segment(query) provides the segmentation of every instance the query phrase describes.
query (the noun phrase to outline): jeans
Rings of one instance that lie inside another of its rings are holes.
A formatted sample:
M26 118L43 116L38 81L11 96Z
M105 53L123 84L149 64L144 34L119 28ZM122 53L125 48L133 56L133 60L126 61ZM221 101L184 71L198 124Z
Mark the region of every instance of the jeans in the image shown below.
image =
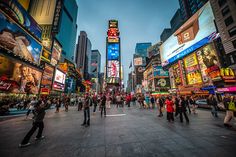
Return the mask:
M218 117L217 112L217 106L210 106L212 107L212 111L211 112L214 117Z
M88 124L86 125L90 125L90 111L89 107L85 108L84 109L84 120L83 125Z
M43 120L42 122L33 122L33 125L29 132L28 132L21 143L22 144L27 144L29 141L31 137L37 129L38 128L39 128L38 133L36 137L36 138L40 138L42 135L42 133L44 126Z
M101 117L103 114L103 110L104 112L104 116L106 116L106 106L103 106L102 104L101 109Z
M167 119L170 123L170 121L174 121L174 116L173 112L167 112Z
M93 113L94 112L96 112L97 105L94 105Z
M179 112L180 116L180 122L183 122L183 114L187 123L188 121L189 123L189 119L186 113L187 112L180 112L182 111Z

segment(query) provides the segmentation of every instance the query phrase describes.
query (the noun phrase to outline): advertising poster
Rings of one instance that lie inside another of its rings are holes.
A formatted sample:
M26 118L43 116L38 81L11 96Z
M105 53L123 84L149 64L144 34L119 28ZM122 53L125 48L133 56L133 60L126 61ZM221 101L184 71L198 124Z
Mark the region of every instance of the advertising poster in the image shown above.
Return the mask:
M46 63L50 63L51 57L51 52L44 48L43 49L41 57L42 60L48 62Z
M214 22L214 17L210 3L211 2L208 2L200 9L188 20L171 36L161 45L160 50L161 58L162 62L162 66L165 66L177 60L182 58L187 55L201 47L209 43L218 37L220 36L216 32L216 30Z
M65 85L66 74L61 71L57 69L56 68L54 78L53 89L59 91L64 91Z
M234 69L228 68L221 68L220 70L220 74L222 78L224 81L225 82L236 82L236 79L235 74L233 70Z
M108 37L118 37L119 36L119 32L118 28L109 28L107 33Z
M220 71L219 62L218 58L216 54L216 50L214 49L213 44L209 44L205 46L204 47L197 51L197 56L199 63L202 75L203 75L203 82L209 82L209 78L213 81L217 81L221 80Z
M154 77L168 77L169 75L168 71L164 71L162 67L163 66L153 66L154 72Z
M0 11L0 45L7 49L8 49L14 53L14 55L20 56L21 57L27 60L36 64L39 64L41 51L42 51L42 45L30 35L27 33L18 25L11 19L4 14Z
M181 85L183 85L180 70L181 70L178 63L177 63L172 66L174 79L175 83L176 86Z
M167 92L169 90L170 86L170 82L169 78L155 78L154 80L155 86L155 90L161 92Z
M0 55L0 90L9 93L15 93L34 94L38 94L42 74L43 73L30 67L26 65L15 61L5 57L5 56Z
M118 37L108 37L108 43L119 43L120 42L120 38Z
M118 21L116 20L109 20L109 28L118 28Z
M51 64L54 66L57 65L57 64L60 59L62 51L62 47L60 45L55 39L53 45L51 60Z
M134 58L134 66L139 66L143 65L142 57L136 57L138 58Z
M45 64L45 66L42 78L41 84L41 88L48 88L50 89L52 84L53 78L54 69L53 67L48 65L49 64Z
M36 38L41 39L42 34L42 30L38 23L31 17L28 13L21 5L17 0L1 0L0 3L0 9L1 9L9 16L13 19L23 27L24 27L30 31Z
M109 60L118 60L119 58L119 44L118 43L114 43L112 44L108 44L107 50L108 52L108 57L107 55L108 59Z
M197 57L195 53L192 54L184 58L184 64L187 80L188 85L190 85L202 83L202 79L200 71L198 64Z
M120 70L119 66L120 68L119 61L113 60L112 61L108 61L108 72L107 76L110 77L119 77L119 68Z

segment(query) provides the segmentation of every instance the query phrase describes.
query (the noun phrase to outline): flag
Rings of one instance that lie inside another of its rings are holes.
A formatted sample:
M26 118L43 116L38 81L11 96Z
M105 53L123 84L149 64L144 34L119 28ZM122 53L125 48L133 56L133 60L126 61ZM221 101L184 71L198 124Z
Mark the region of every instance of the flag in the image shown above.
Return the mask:
M132 62L131 60L129 68L132 68Z

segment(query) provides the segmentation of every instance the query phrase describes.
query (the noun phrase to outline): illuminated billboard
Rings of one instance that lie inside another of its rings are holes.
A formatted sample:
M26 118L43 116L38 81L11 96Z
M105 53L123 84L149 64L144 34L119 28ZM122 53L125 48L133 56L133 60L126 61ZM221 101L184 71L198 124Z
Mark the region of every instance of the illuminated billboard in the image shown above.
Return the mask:
M42 72L23 64L12 59L10 59L2 55L0 55L0 91L3 91L9 93L17 93L34 94L38 94L39 90L40 81L41 81Z
M169 75L168 71L164 71L162 67L163 66L153 66L153 73L154 77L169 77Z
M143 65L143 58L141 57L136 57L138 58L134 58L134 66L138 66Z
M62 51L62 48L59 43L55 40L54 40L52 52L51 60L51 64L54 66L57 64L60 59Z
M32 33L36 38L41 39L42 33L42 29L39 25L29 14L21 5L17 0L1 0L0 3L0 9L2 9L5 13L16 21L22 26L24 27Z
M209 2L208 2L200 9L188 20L171 36L161 45L160 50L162 65L163 66L165 66L176 61L177 60L182 58L188 54L205 45L213 40L219 36L216 32L216 30L214 22L214 16Z
M107 54L108 60L118 60L119 58L119 44L118 43L114 43L110 44L110 42L107 47L108 55Z
M109 28L118 28L118 21L116 20L109 20Z
M107 76L110 77L119 77L120 70L119 72L120 68L120 66L119 61L115 60L111 60L113 61L108 61L108 69L107 70L108 72Z
M2 12L0 10L0 46L2 46L6 49L9 49L15 55L25 59L36 64L39 64L41 51L42 51L42 46L38 41L25 31L15 22L9 17Z
M65 85L66 74L61 71L57 69L56 69L54 77L53 89L56 90L60 91L64 91Z
M119 43L120 39L119 37L108 37L108 43Z

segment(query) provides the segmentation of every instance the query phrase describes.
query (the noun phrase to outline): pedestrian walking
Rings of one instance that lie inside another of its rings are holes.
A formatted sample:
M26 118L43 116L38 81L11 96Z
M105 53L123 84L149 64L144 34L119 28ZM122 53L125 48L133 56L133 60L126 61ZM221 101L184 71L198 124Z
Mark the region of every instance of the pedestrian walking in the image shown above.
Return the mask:
M60 109L61 105L61 103L62 103L60 98L56 99L55 100L56 105L56 109L55 113L58 113Z
M126 103L128 107L130 107L131 97L130 93L129 95L128 93L126 96Z
M35 140L43 139L45 137L41 135L43 134L42 133L44 128L44 124L43 120L45 116L46 112L44 111L49 108L48 107L46 104L42 103L42 101L38 101L35 106L35 109L33 113L34 115L33 121L33 125L29 132L26 135L22 141L19 145L19 147L25 147L30 145L29 141L31 137L37 129L38 127L38 132L36 136Z
M185 96L186 108L188 109L188 113L191 114L190 102L189 101L189 96Z
M159 113L158 117L162 117L163 115L162 111L164 106L164 99L165 98L161 97L159 99Z
M151 100L152 109L156 108L155 107L155 100L154 96L151 96L150 102Z
M101 118L103 115L103 111L104 113L105 118L106 116L106 97L105 93L104 93L101 99Z
M68 109L70 101L70 97L68 96L67 95L64 99L64 103L65 111L68 112Z
M167 120L170 122L174 122L174 114L173 116L174 108L174 104L170 97L167 97L166 102L165 100L167 115Z
M26 114L26 118L24 119L27 119L31 111L34 112L33 109L34 111L34 106L35 106L37 102L37 98L35 97L34 96L32 100L29 104L29 106L28 110Z
M197 113L196 110L197 106L196 103L194 96L191 96L189 100L189 102L192 107L192 111L195 115Z
M84 120L82 124L82 126L88 127L89 125L90 127L90 101L91 101L89 96L87 93L85 96L84 103L84 107L83 105L84 111Z
M225 98L223 100L226 111L226 114L224 120L224 126L227 127L232 127L232 125L230 123L231 119L235 118L234 119L236 120L235 116L236 108L236 98L235 96L231 96L230 98L229 94L226 94Z
M116 99L116 105L117 109L119 107L121 107L121 98L120 94L117 94Z
M93 113L95 114L98 102L97 94L96 96L94 93L92 100L94 106Z
M180 115L180 121L182 124L183 120L183 115L184 115L186 122L189 123L189 119L186 112L188 110L186 108L187 104L187 100L182 96L181 95L180 100L178 106L179 111L178 112Z
M176 96L175 99L174 103L175 105L175 116L176 118L179 114L180 110L179 106L180 100L179 96Z
M212 109L211 112L214 117L218 117L217 110L218 110L217 107L217 101L215 97L211 94L208 98L207 100L207 104L210 106L211 106Z

